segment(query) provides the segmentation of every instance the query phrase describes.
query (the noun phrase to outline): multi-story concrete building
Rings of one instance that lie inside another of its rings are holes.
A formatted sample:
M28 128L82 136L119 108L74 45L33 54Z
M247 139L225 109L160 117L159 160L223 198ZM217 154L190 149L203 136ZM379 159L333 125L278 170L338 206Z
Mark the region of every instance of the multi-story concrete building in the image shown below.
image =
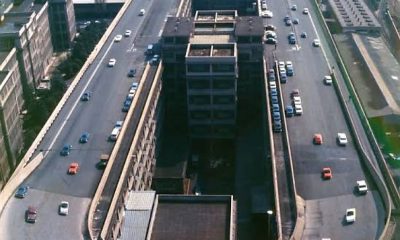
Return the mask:
M17 51L15 47L10 50L5 52L0 52L0 124L1 128L0 135L0 190L11 175L11 171L16 165L16 160L23 146L23 139L22 122L20 116L24 102L23 97L21 80L17 59Z
M51 35L54 49L57 52L64 51L70 48L76 33L75 15L74 8L72 0L49 0L49 15L51 31Z
M242 91L244 102L251 102L251 98L246 100L246 95L254 96L261 85L261 79L263 67L263 48L262 41L264 32L261 17L238 17L237 12L232 10L214 10L210 11L197 11L194 18L168 18L162 37L162 54L165 65L164 80L166 99L166 111L173 109L175 117L180 114L186 114L185 120L189 127L190 137L195 138L204 138L225 139L234 138L236 122L238 93ZM240 79L239 72L248 73Z
M48 14L47 12L48 6L47 2L44 4L34 4L30 1L26 1L16 8L12 9L9 13L5 14L5 18L0 27L0 45L7 47L11 47L15 46L17 49L17 58L19 62L20 71L24 81L29 85L36 88L40 80L44 78L52 59L53 50L49 28Z

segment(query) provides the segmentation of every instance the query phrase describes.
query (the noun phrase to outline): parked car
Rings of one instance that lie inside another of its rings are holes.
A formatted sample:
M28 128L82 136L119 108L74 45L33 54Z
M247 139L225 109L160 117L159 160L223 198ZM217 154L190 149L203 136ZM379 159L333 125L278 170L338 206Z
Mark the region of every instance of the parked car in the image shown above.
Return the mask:
M69 155L72 148L72 145L66 144L65 144L60 152L60 155L63 156L67 156Z
M274 38L267 38L265 42L267 44L277 44L277 40Z
M81 101L89 101L91 96L91 93L89 92L85 92L81 97Z
M59 213L60 215L64 215L64 216L68 215L69 211L69 202L65 201L62 201L59 205Z
M273 12L268 10L264 11L261 13L261 15L264 19L265 18L272 18L273 16Z
M360 180L356 182L357 186L357 190L359 194L367 194L368 190L368 188L365 180Z
M128 112L132 102L132 100L127 98L124 102L123 105L122 111L124 112Z
M299 96L295 96L294 95L293 100L294 105L301 105L302 103L301 97Z
M128 77L135 77L136 73L136 69L130 69L128 73Z
M278 104L279 101L277 96L271 96L271 103L274 104Z
M299 89L293 89L290 95L291 97L292 98L296 96L300 96L300 92Z
M38 212L36 207L30 206L29 206L25 213L25 221L29 223L35 223L37 220L37 216Z
M333 177L331 168L327 167L324 167L322 170L322 178L326 180L329 180L333 178L331 177Z
M346 210L346 216L345 214L346 222L349 223L354 223L356 220L356 209L354 208L350 208Z
M337 136L338 144L344 146L348 143L347 137L345 133L338 133Z
M303 114L303 110L302 105L298 104L296 104L295 106L294 104L295 114L298 115L302 115Z
M315 135L314 133L313 142L313 143L317 145L321 145L323 142L322 134L318 133L316 133Z
M274 69L269 69L268 72L268 80L273 81L275 81L275 73Z
M275 121L281 121L281 117L279 112L273 112L272 114L274 122Z
M115 58L111 58L108 63L109 68L110 67L114 67L116 63L116 59Z
M68 170L68 174L73 175L77 174L79 170L79 164L76 162L74 162L70 164Z
M137 90L138 88L139 83L137 82L133 82L131 85L131 89Z
M273 25L271 24L267 24L269 25L264 26L265 31L270 31L268 30L272 31L276 31L277 28Z
M126 30L124 36L126 37L130 37L130 36L132 32L131 30Z
M29 188L29 186L25 185L21 185L23 186L20 186L17 190L15 194L15 197L19 198L23 198L27 195Z
M272 111L275 112L280 112L280 109L279 104L275 103L273 103L272 106Z
M289 105L289 106L286 107L285 112L287 117L291 117L294 116L294 108L293 107Z
M276 32L269 30L270 31L266 31L265 34L266 38L269 39L267 38L272 38L276 39L277 37L277 36Z
M107 154L101 154L100 156L100 160L97 164L97 168L100 169L105 169L107 165L109 159L109 155Z
M274 121L273 126L273 131L276 132L282 132L282 124L280 120L276 121Z
M278 94L277 89L270 89L270 95L273 96L278 96Z
M90 134L88 132L84 132L81 136L79 140L80 143L87 143L89 140Z

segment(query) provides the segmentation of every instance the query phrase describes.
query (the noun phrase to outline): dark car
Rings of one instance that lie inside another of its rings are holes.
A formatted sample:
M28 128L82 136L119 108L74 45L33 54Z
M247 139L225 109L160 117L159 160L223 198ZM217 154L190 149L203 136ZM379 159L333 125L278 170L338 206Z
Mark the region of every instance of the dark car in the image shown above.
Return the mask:
M273 127L273 131L276 132L282 132L282 124L280 120L276 120L275 122L274 120Z
M288 15L284 17L284 22L287 22L285 21L290 20L290 18Z
M286 27L287 26L291 26L292 25L292 21L289 19L288 18L285 22Z
M37 219L37 209L35 207L31 206L30 205L26 211L25 216L25 218L26 222L31 223L35 223Z
M276 89L271 89L270 91L270 95L273 96L278 96L278 93Z
M287 105L285 112L287 117L291 117L294 116L294 110L292 106L290 104L288 107Z
M281 121L281 117L279 112L273 112L272 116L273 114L273 120L276 121Z
M89 101L91 96L91 93L89 92L85 92L81 97L81 101Z
M80 143L87 143L89 140L90 134L88 132L84 132L81 136L79 140Z
M277 44L277 40L274 38L267 38L265 42L267 43L265 44Z
M274 81L275 79L275 73L274 69L269 69L268 72L268 78L270 81Z
M293 32L289 34L288 37L289 44L296 44L296 38L294 33Z
M135 77L136 73L136 69L130 69L128 73L128 77Z
M271 103L274 104L278 104L278 97L276 96L271 96Z
M124 112L128 112L132 102L132 100L128 99L127 98L124 102L122 110Z
M293 24L297 24L295 25L299 24L299 20L300 19L297 18L293 19Z
M301 34L301 38L307 38L307 33L306 32L302 32Z
M26 186L27 185L23 186L20 186L16 192L15 195L15 197L20 198L24 198L26 195L28 191L29 187L30 186Z
M275 31L276 29L276 27L274 25L270 24L269 24L265 26L264 27L265 31L270 31L268 30Z
M68 156L70 153L72 146L73 145L65 144L62 149L60 153L61 156Z

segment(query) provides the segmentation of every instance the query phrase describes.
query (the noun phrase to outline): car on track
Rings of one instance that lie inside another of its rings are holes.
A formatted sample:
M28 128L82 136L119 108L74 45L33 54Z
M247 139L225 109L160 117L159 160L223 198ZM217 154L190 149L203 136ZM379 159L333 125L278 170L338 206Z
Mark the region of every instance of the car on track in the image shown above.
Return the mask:
M139 16L144 16L145 14L145 9L140 9L139 14Z
M322 134L318 133L316 133L315 135L314 133L313 139L313 143L317 145L321 145L323 142Z
M304 8L302 12L302 13L307 15L309 12L308 8Z
M67 156L69 155L72 148L72 145L66 144L65 144L60 152L60 155L63 156Z
M74 162L70 164L68 170L68 174L73 175L77 174L79 170L79 168L80 168L78 163L76 162Z
M293 4L295 5L292 5L291 9L292 11L296 11L297 9L297 5Z
M30 206L29 206L25 213L25 221L29 223L35 223L37 221L37 217L38 211L36 207Z
M333 176L331 168L328 167L324 167L322 170L322 177L324 180L328 180L332 179Z
M268 10L264 11L261 13L261 15L264 19L265 18L272 18L273 16L273 12Z
M91 97L91 92L84 92L82 96L81 97L81 101L89 101Z
M124 34L125 37L130 37L130 36L132 32L131 30L126 30Z
M360 194L366 194L368 192L368 188L365 180L358 180L360 181L356 181L357 191Z
M16 192L15 195L16 198L23 198L27 195L29 188L29 186L25 185L23 185L19 187Z
M289 19L288 18L285 22L286 27L287 26L291 26L292 25L292 21Z
M279 100L278 101L278 96L271 96L271 103L274 104L278 104Z
M346 211L345 218L347 223L354 223L356 220L356 209L354 208L348 208L350 209L346 209Z
M314 39L312 43L313 46L315 47L319 47L320 45L320 40L318 39Z
M107 165L109 159L109 155L107 154L101 154L100 156L100 160L97 164L97 168L100 169L105 169Z
M69 202L65 201L62 201L59 205L59 215L64 215L64 216L68 215L69 211Z
M337 140L339 145L344 146L348 143L347 137L345 133L338 133L337 136Z
M306 32L302 32L300 36L302 37L300 38L307 38L307 33Z
M81 136L79 140L80 143L87 143L89 140L90 134L88 132L84 132Z
M119 34L114 37L114 42L120 42L122 39L122 35Z
M116 59L115 58L111 58L108 63L109 68L110 67L114 67L116 63Z
M294 23L292 24L297 24L295 25L299 24L299 19L298 18L294 18L292 22Z
M331 85L332 83L332 77L328 75L326 77L325 75L323 81L325 85Z

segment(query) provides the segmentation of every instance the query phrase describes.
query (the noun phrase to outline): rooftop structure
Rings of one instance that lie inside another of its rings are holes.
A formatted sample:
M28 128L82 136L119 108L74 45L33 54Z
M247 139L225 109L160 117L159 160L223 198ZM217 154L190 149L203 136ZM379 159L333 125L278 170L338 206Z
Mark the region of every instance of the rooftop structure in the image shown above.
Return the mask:
M362 31L366 32L373 31L378 31L379 33L381 27L377 20L371 11L363 0L328 0L330 5L334 11L335 14L341 26L345 32L351 32Z
M121 234L120 239L145 240L145 239L158 240L185 240L189 239L194 240L230 240L236 239L236 203L233 199L233 196L208 196L204 195L198 196L190 195L156 195L154 191L130 191L125 206L124 222L121 228Z

